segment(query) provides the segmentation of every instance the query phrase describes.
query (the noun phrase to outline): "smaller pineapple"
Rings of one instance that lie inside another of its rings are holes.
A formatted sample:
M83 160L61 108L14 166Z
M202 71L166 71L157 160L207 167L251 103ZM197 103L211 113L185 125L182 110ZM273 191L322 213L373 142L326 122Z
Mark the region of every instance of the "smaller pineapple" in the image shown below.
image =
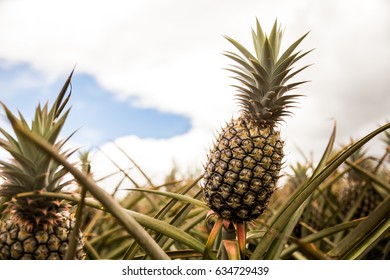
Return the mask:
M67 140L57 141L60 132L69 113L69 109L63 113L64 108L71 94L64 98L71 79L70 75L52 107L50 109L47 104L37 107L30 127L21 114L17 117L2 103L4 109L14 131L15 136L13 136L0 127L0 132L4 138L0 138L0 146L12 156L9 161L0 160L0 174L5 180L0 187L0 196L8 199L0 221L0 259L64 259L69 243L70 234L74 225L74 220L69 203L56 198L46 197L41 194L60 192L72 182L65 179L67 171L22 134L18 132L18 127L25 129L47 141L60 151ZM75 258L80 259L84 258L82 233L80 231L77 250ZM63 156L68 157L75 151L61 152Z
M295 236L299 237L303 237L307 232L303 225L303 224L311 228L311 230L320 230L323 226L324 220L324 216L322 204L323 199L322 195L317 195L322 192L320 190L316 190L310 198L309 203L306 207L300 218L299 222L294 229ZM292 167L292 169L294 174L289 179L290 182L295 185L295 189L297 189L303 185L310 178L308 174L314 169L311 164L302 165L298 163L296 167Z
M375 188L372 181L366 176L353 168L347 172L347 183L339 195L339 200L344 207L343 212L348 214L352 209L353 213L352 219L356 219L368 216L380 203L383 199L382 197ZM376 168L373 164L372 159L366 155L366 152L360 149L353 154L349 159L360 167L374 174Z

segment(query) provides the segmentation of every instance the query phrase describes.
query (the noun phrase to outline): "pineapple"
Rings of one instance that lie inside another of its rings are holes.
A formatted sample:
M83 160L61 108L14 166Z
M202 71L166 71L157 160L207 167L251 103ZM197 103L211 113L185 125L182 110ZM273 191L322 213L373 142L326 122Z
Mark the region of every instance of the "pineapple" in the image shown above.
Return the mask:
M363 174L353 169L352 169L347 172L347 180L345 186L338 194L338 199L343 208L343 213L350 213L351 210L353 215L352 215L351 219L356 219L368 216L381 202L384 199L374 186L373 182ZM372 159L366 155L366 152L360 149L350 156L350 160L360 167L374 174L376 173L377 166L374 166Z
M321 229L324 221L323 216L323 209L322 204L323 196L318 193L317 191L322 192L322 191L317 190L311 197L308 204L300 217L299 222L295 227L293 232L296 237L303 237L307 235L307 230L305 227L309 226L312 230L317 230ZM287 175L288 177L286 183L281 191L283 193L278 196L284 196L284 200L286 201L288 196L294 192L304 184L309 178L309 174L313 170L312 165L308 163L302 164L298 162L295 166L290 166L292 173Z
M1 216L0 227L0 259L64 259L69 243L72 230L75 222L71 211L71 205L59 199L41 195L47 193L57 193L70 184L71 180L65 178L67 171L59 165L28 139L18 132L17 127L21 127L49 142L60 151L67 140L57 141L60 132L69 113L69 109L62 113L71 93L64 98L71 79L71 74L51 108L46 103L42 108L39 104L35 112L35 116L30 127L19 112L19 119L3 104L2 105L14 131L16 138L0 127L0 131L4 138L0 140L0 147L4 148L12 157L9 161L0 160L0 175L5 179L0 188L0 195L9 200L4 204L5 208ZM75 259L84 259L82 235L80 231ZM74 151L61 152L63 156L69 157Z
M235 74L234 78L241 83L234 87L238 90L237 98L242 110L239 117L231 120L221 131L213 148L209 153L207 163L205 167L203 185L205 200L209 207L221 217L226 220L240 223L256 219L266 208L271 196L275 189L284 156L283 150L284 142L281 138L277 125L286 116L291 115L290 108L294 106L299 95L288 92L306 81L286 83L293 77L308 66L293 71L293 65L308 53L293 52L305 37L307 33L294 42L281 56L279 54L283 32L276 20L269 36L264 33L257 19L256 24L256 31L252 30L255 55L251 54L246 48L230 37L225 38L237 48L241 55L231 52L223 53L237 64L228 70Z

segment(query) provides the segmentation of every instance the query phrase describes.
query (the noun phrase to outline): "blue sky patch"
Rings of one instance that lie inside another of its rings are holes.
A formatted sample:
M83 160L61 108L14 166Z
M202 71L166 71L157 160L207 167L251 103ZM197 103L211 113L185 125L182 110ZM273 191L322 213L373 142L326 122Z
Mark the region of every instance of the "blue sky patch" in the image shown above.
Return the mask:
M85 74L77 74L77 68L72 80L72 96L70 102L72 108L63 132L68 134L75 130L79 129L73 138L78 142L90 146L99 145L119 137L129 135L135 135L141 138L151 138L164 139L186 133L191 127L190 118L176 114L162 112L151 108L139 108L132 106L130 99L122 101L115 98L114 94L100 87L92 76ZM31 119L35 108L38 102L44 103L48 100L51 105L66 79L66 76L52 84L44 84L42 77L25 65L4 66L0 64L0 100L4 103L13 111L19 110L25 115L27 120Z

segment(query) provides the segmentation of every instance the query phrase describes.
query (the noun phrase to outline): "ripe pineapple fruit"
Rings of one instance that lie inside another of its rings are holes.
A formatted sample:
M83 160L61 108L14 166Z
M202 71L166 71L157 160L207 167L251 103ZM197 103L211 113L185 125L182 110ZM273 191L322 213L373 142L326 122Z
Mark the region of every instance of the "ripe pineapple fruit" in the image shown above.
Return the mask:
M213 148L208 155L208 161L205 167L203 186L205 199L209 207L223 219L238 222L243 222L255 219L264 212L271 196L274 191L282 164L284 143L276 126L286 116L291 115L290 109L300 95L288 94L293 89L306 81L286 84L290 79L308 66L293 71L293 65L308 53L293 52L307 34L303 35L296 41L279 57L279 53L283 33L276 20L269 36L264 33L257 19L256 24L256 32L252 31L255 55L251 54L246 48L230 37L225 38L236 47L242 55L230 52L224 54L238 64L229 69L241 84L234 87L238 89L237 98L242 109L241 115L226 125L221 131Z
M58 193L72 181L64 178L67 172L34 144L20 133L18 133L17 126L22 127L52 144L60 151L66 140L56 141L69 113L69 109L62 113L71 93L64 98L71 79L71 74L50 110L47 103L42 108L39 104L35 111L35 115L30 128L21 113L18 118L2 103L2 105L14 131L16 138L0 127L0 131L4 138L0 140L0 147L4 148L13 158L9 161L0 160L0 174L5 180L0 187L0 196L8 198L0 222L0 259L64 259L69 243L70 234L75 222L70 211L71 205L59 199L38 195L44 193ZM80 231L76 255L76 259L84 258L82 235ZM61 152L63 156L69 157L74 151ZM23 196L19 194L32 191L35 195Z

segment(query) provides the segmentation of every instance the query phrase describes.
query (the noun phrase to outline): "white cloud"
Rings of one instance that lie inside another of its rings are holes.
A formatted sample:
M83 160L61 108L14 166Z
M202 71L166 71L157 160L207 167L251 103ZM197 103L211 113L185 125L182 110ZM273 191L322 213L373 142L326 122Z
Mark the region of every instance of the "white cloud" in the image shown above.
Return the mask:
M165 172L171 168L173 157L177 164L186 168L201 161L212 132L220 127L237 109L232 101L233 89L228 86L232 81L227 78L228 73L222 70L230 62L220 54L223 50L232 49L221 36L227 34L247 45L251 44L250 28L257 16L268 31L276 17L286 29L285 43L289 43L310 29L311 33L302 47L306 49L317 48L304 62L316 64L299 77L313 81L301 87L301 92L307 95L299 109L295 110L296 116L283 123L283 133L288 136L287 154L294 158L300 157L291 143L295 143L307 152L320 153L325 146L332 127L332 117L338 121L340 139L347 139L351 136L362 136L390 117L385 107L390 101L388 95L384 94L389 85L387 74L390 69L388 51L390 44L389 4L385 1L274 1L169 1L61 1L40 0L34 1L21 0L0 2L0 58L15 63L28 63L50 80L63 76L77 63L76 71L85 72L93 76L101 86L116 94L118 99L133 96L138 98L137 106L151 107L164 111L183 114L190 117L193 127L189 133L166 140L144 139L128 136L117 140L146 170L153 174L160 170ZM109 143L102 148L115 154L115 148ZM97 155L97 162L102 162L102 155Z
M123 174L121 173L112 176L113 173L118 172L118 165L127 172L130 177L137 185L142 186L148 185L148 181L135 165L138 165L142 170L150 179L156 187L168 181L167 177L175 169L176 180L188 179L197 177L203 168L203 164L206 163L206 155L208 150L211 145L212 134L207 134L204 130L194 129L187 134L173 137L169 139L160 140L154 139L141 139L135 136L129 136L116 139L114 143L108 143L102 146L100 150L92 156L92 171L95 175L95 179L109 177L99 183L111 193L123 178ZM136 186L130 180L126 180L120 188L132 188ZM110 159L115 160L115 164L112 163Z

